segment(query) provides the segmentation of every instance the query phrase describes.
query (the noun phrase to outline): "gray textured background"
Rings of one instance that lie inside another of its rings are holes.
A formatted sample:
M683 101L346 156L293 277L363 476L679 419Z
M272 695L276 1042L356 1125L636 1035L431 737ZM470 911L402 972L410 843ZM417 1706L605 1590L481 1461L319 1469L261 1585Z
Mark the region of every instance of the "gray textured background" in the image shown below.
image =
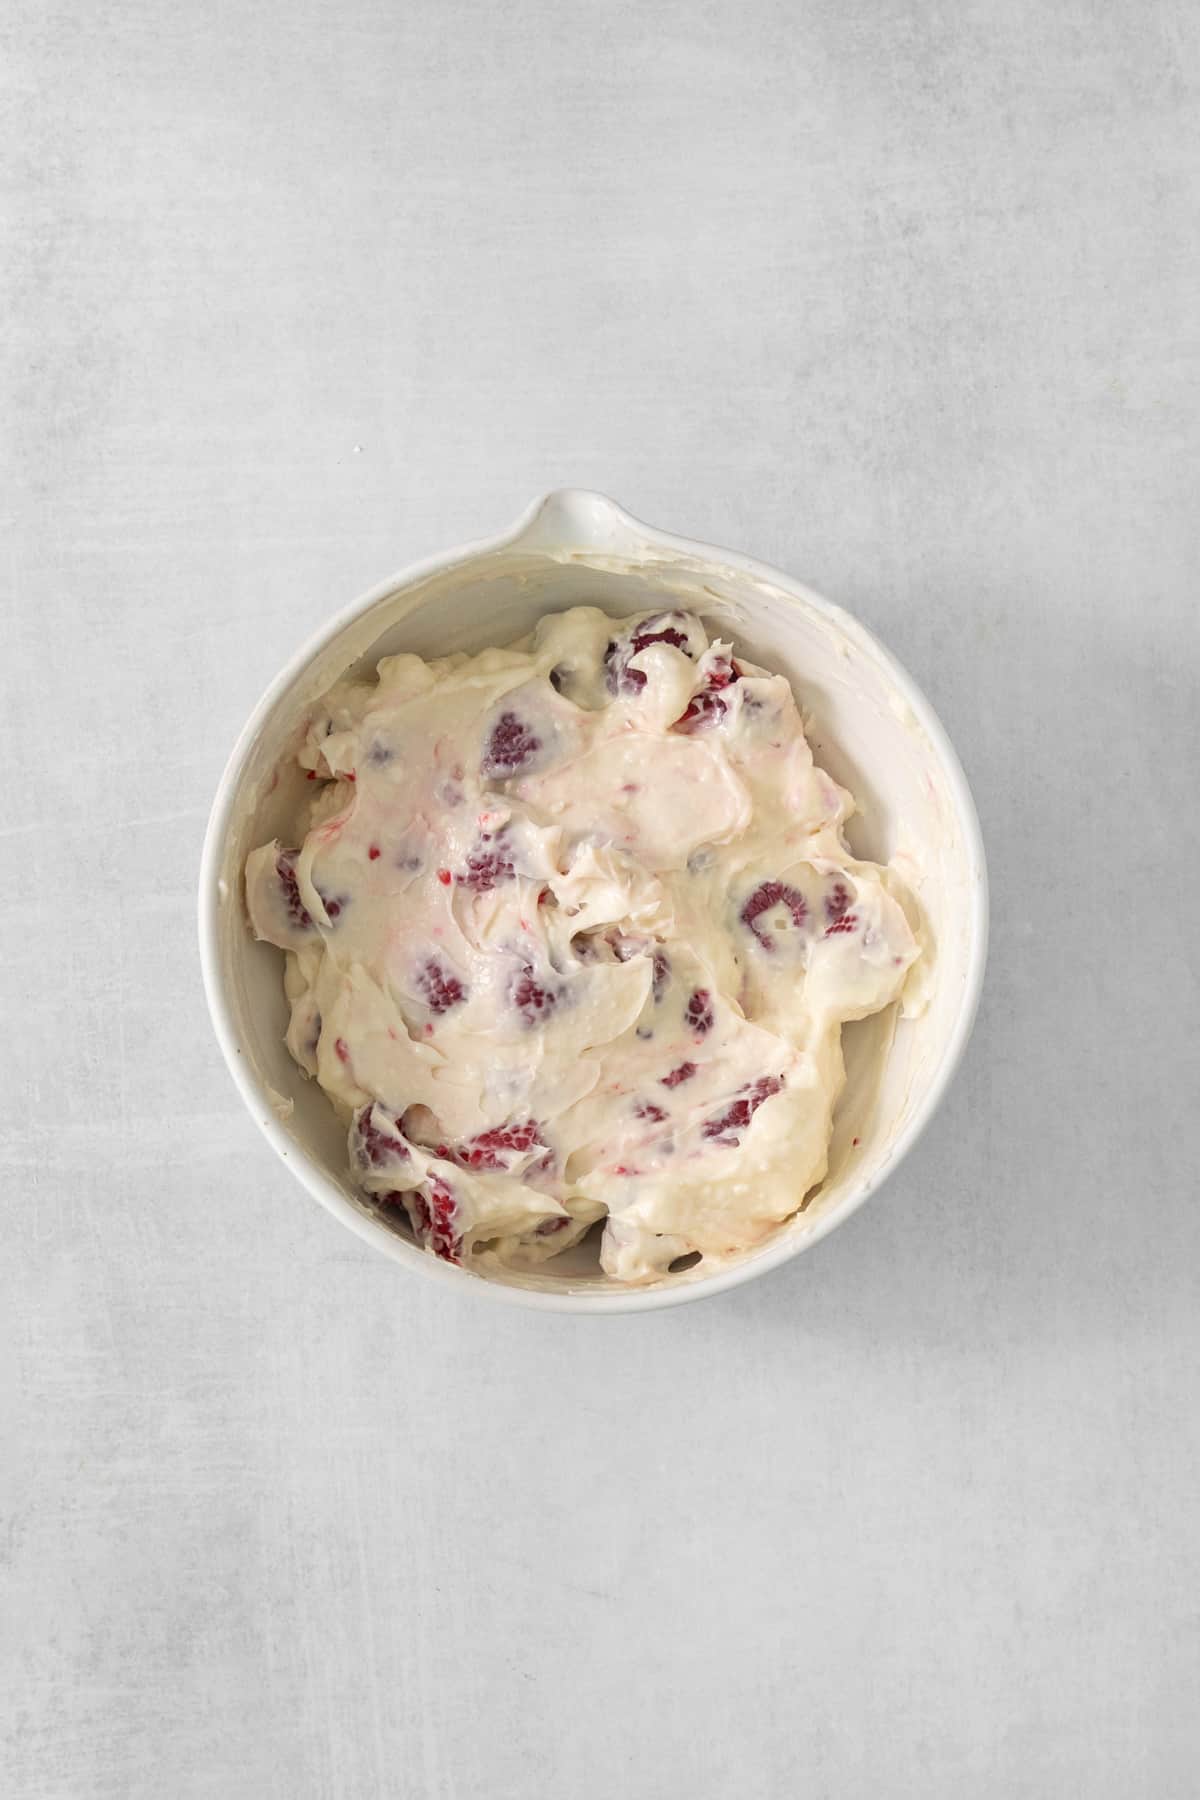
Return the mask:
M3 923L2 1582L4 1793L24 1798L482 1800L1102 1796L1192 1800L1200 1785L1196 850L1200 392L1200 12L1186 0L593 4L10 4L6 5L5 536ZM993 869L995 948L970 1060L925 1142L883 1196L807 1259L722 1301L624 1322L525 1316L461 1301L378 1260L301 1195L243 1115L209 1034L194 957L193 881L206 809L231 740L268 677L326 614L409 558L504 525L538 490L596 485L653 522L772 559L857 611L913 669L953 734L976 790Z

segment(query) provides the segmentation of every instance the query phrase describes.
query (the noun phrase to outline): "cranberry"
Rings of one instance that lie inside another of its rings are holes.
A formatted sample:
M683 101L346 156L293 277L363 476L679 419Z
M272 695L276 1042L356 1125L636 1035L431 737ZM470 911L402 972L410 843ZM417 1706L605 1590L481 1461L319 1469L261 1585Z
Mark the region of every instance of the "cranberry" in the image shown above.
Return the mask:
M800 891L777 880L770 880L759 885L744 903L740 915L741 922L748 927L764 950L773 951L775 947L774 939L765 931L759 928L756 922L761 915L781 905L787 908L793 924L798 928L804 925L808 912L807 903Z
M541 747L541 741L515 713L507 711L502 714L493 728L482 763L482 770L485 775L505 780L517 770L527 764Z
M690 1028L699 1036L706 1035L713 1027L714 1017L711 996L708 990L698 989L692 993L685 1010L685 1019Z
M670 1089L674 1088L692 1078L697 1071L697 1065L690 1060L682 1063L662 1078L660 1084Z
M443 968L435 959L430 958L418 972L417 981L420 993L425 1002L436 1015L444 1013L467 999L467 989L457 976Z
M781 1091L783 1084L782 1077L766 1076L758 1079L727 1107L725 1112L708 1120L703 1127L703 1135L726 1144L736 1144L741 1140L734 1134L747 1128L754 1114L765 1101Z
M656 1123L664 1121L668 1116L666 1111L655 1103L650 1101L642 1101L635 1106L634 1111L637 1118Z
M535 1228L535 1235L542 1237L547 1237L555 1234L567 1228L572 1223L569 1215L552 1216L544 1220Z

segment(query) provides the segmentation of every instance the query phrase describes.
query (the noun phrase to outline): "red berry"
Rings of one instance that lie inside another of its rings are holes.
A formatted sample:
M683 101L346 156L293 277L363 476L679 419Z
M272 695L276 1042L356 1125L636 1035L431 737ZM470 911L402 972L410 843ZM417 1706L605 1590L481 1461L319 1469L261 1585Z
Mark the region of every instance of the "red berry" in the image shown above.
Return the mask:
M496 1170L508 1170L512 1159L542 1145L538 1125L532 1120L519 1124L512 1124L491 1128L466 1141L461 1147L446 1152L446 1156L471 1169Z
M437 878L440 883L445 886L449 886L453 878L450 871L444 868L440 868L437 872Z
M454 1229L456 1205L452 1190L442 1178L435 1176L429 1181L429 1202L425 1211L426 1225L429 1247L442 1259L451 1262L459 1262L461 1253L461 1237Z
M541 747L541 740L510 710L502 714L493 728L482 763L482 770L485 775L505 780L518 769L527 764Z
M631 659L653 643L664 643L682 650L690 656L686 633L664 622L673 615L666 614L645 621L633 633L624 646L614 639L607 644L604 656L606 671L606 686L611 694L640 692L646 685L647 677L644 671L629 666Z
M708 1120L703 1127L703 1135L726 1144L737 1144L740 1140L735 1134L747 1128L754 1114L765 1101L781 1091L784 1082L780 1077L769 1076L760 1078L731 1103L724 1113Z
M846 913L829 925L824 933L825 937L841 934L852 934L857 930L859 921L854 913Z
M567 1228L571 1222L569 1215L552 1216L544 1220L536 1227L535 1235L545 1237L553 1235Z
M645 687L647 678L644 672L627 666L627 654L618 654L618 643L614 640L608 643L604 655L606 670L606 685L610 693L615 695L620 692L636 692Z
M726 702L714 691L702 690L693 697L684 713L672 726L672 730L688 736L717 722L727 711Z
M662 1078L660 1084L670 1089L674 1088L692 1078L697 1071L697 1065L691 1061L685 1061L674 1069L666 1076Z
M552 1012L558 1002L559 990L544 987L537 981L531 964L524 964L511 985L510 994L514 1007L520 1012L527 1026L531 1026Z
M688 641L686 635L673 627L667 627L658 631L647 630L644 626L633 635L630 645L631 654L636 655L653 643L664 643L688 652Z
M843 882L837 881L825 898L825 908L826 916L829 922L824 936L853 933L857 929L858 923L857 917L849 911L851 903L851 895Z
M733 661L721 657L713 663L708 673L705 686L693 697L684 713L671 729L689 735L716 724L727 711L727 703L720 692L740 679L741 671Z
M800 891L777 880L770 880L759 885L745 902L740 914L741 922L748 927L764 950L773 951L775 947L774 939L765 931L759 929L756 922L761 915L781 905L787 908L794 926L799 928L804 925L808 912L807 903Z
M641 1101L634 1107L635 1117L657 1123L665 1120L668 1116L665 1110L652 1101Z
M491 834L481 834L480 842L468 854L465 872L458 874L459 885L475 892L489 891L504 882L514 878L514 866L507 848L499 841L494 848L487 848L493 842Z
M311 929L313 922L302 901L295 866L298 851L293 850L282 850L276 858L276 871L283 892L289 924L300 930Z
M420 993L425 1002L435 1014L441 1014L467 999L467 989L457 976L443 968L435 959L430 958L418 972L417 982Z
M356 1116L351 1126L350 1143L352 1158L363 1168L381 1168L395 1162L408 1162L410 1158L408 1146L396 1118L377 1102L364 1108Z
M690 1028L699 1036L705 1035L713 1028L714 1016L710 992L704 989L698 989L692 993L685 1010L685 1019Z
M344 1064L349 1064L350 1060L350 1051L345 1039L339 1036L335 1041L335 1051L340 1061Z
M369 860L378 860L381 854L380 847L375 844L370 844L368 851Z

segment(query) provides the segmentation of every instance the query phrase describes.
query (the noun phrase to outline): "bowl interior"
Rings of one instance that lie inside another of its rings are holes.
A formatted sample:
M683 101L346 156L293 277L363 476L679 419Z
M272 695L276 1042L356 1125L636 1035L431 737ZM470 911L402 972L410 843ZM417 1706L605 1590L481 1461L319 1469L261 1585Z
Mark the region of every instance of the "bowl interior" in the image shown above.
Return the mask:
M233 759L216 881L219 894L213 978L241 1064L242 1084L287 1157L325 1202L404 1261L422 1253L365 1205L348 1176L345 1137L320 1089L302 1075L282 1044L287 1021L280 953L251 939L243 912L241 873L247 851L276 835L287 839L304 783L287 764L310 705L346 670L371 671L380 656L407 649L428 656L510 642L526 633L545 612L588 603L618 616L673 599L697 611L752 660L788 675L805 716L816 760L856 796L860 809L848 832L855 853L881 861L895 860L919 906L926 943L918 983L921 1006L914 1017L896 1017L896 1009L845 1029L847 1081L836 1119L828 1175L801 1214L744 1261L774 1263L845 1216L879 1180L939 1082L972 1003L979 948L978 896L983 879L960 772L913 685L857 622L771 572L655 539L632 552L538 546L518 537L378 596L310 657L273 699ZM613 1292L586 1243L535 1273L504 1276L507 1285L544 1295ZM666 1278L666 1285L699 1289L719 1276L703 1264Z

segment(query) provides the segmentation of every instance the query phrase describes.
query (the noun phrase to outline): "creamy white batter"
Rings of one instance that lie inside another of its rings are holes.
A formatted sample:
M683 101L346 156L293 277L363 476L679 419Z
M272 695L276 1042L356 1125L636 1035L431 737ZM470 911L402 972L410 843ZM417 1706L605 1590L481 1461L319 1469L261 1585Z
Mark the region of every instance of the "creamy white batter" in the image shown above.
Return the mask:
M896 999L919 949L884 868L854 860L841 835L853 800L813 762L788 681L749 664L687 612L658 612L618 621L590 607L549 616L518 646L426 662L408 654L382 660L377 681L339 683L310 717L298 755L316 790L293 847L271 842L248 857L245 887L254 932L287 952L288 1048L346 1119L354 1178L383 1207L402 1206L429 1251L486 1273L489 1264L524 1265L564 1250L602 1218L601 1266L619 1282L648 1282L694 1251L716 1260L753 1247L793 1213L825 1172L833 1108L843 1081L841 1026Z

